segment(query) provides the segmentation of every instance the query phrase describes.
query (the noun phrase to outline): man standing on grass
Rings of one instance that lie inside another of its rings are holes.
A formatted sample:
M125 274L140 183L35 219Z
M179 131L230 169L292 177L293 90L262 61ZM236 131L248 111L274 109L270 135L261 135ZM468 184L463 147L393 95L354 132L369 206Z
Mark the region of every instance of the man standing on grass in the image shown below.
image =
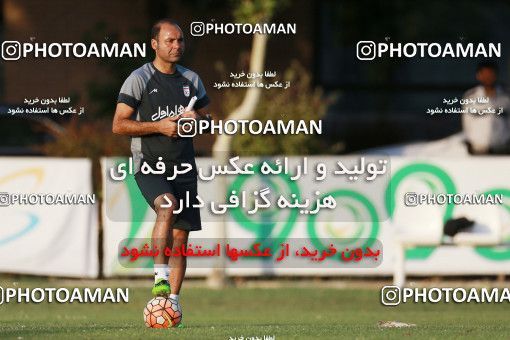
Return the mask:
M178 136L178 122L180 118L209 119L208 108L209 100L201 80L197 74L177 63L182 57L185 47L183 33L179 26L172 20L164 19L153 24L151 35L151 46L155 52L155 59L132 72L121 87L112 127L114 133L132 136L131 147L135 168L135 178L141 193L155 212L157 217L152 234L152 244L160 250L159 255L154 258L155 280L152 292L154 296L168 296L178 302L180 290L186 269L186 256L166 257L163 251L167 245L172 250L187 244L189 232L202 229L199 208L186 207L176 215L173 210L180 209L178 201L186 197L186 191L192 199L197 196L197 173L192 138ZM159 159L165 162L165 174L143 174L139 171L145 162L154 169ZM183 163L192 164L192 170L170 181L166 178L173 175L174 166L179 170L184 168ZM193 110L184 112L193 95L198 97ZM168 200L172 201L170 207L161 207L168 204Z

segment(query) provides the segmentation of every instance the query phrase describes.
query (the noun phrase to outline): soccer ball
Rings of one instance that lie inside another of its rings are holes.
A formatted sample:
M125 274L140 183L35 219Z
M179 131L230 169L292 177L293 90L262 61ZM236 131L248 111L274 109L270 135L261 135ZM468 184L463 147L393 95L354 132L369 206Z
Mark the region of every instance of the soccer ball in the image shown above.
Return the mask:
M146 326L150 328L161 328L176 327L181 321L182 317L182 313L177 302L173 299L162 297L156 297L149 301L144 309L143 314L144 321Z

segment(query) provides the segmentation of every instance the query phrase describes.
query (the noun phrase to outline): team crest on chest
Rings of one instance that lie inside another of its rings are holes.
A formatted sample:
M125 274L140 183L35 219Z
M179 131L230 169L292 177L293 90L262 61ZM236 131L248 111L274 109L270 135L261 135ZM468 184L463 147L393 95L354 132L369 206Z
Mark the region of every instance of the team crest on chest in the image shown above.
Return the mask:
M190 89L189 85L183 85L183 91L185 96L188 97L189 97L190 93Z

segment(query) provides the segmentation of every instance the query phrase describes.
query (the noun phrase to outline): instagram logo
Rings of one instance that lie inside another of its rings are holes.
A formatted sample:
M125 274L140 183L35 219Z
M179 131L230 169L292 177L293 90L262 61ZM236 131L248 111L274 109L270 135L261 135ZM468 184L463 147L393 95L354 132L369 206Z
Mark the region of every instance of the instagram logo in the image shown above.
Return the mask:
M190 29L191 35L196 36L203 36L205 33L205 24L202 22L192 22L190 25Z
M20 42L16 41L4 41L1 46L1 53L2 59L7 60L16 60L20 59L21 55L21 46Z
M9 193L3 192L1 193L0 194L0 206L9 206L10 204L10 198Z
M404 204L409 207L413 207L418 205L418 197L417 193L413 192L409 192L404 195Z
M357 54L357 58L360 60L371 60L375 59L376 55L376 46L375 42L371 41L359 41L357 44L356 50Z
M384 286L381 291L381 302L383 305L390 306L394 306L399 305L401 301L401 297L400 288L397 286Z
M178 127L178 135L181 137L192 137L196 136L197 132L197 128L196 120L193 118L182 118L179 120Z

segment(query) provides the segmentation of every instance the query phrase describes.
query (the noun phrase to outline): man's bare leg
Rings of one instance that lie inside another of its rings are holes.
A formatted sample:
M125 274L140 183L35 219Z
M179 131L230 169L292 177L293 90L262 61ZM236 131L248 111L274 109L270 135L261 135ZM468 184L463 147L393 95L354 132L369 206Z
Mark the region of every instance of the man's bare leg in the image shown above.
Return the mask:
M186 270L187 260L187 256L176 256L169 259L169 265L171 269L170 275L171 293L173 295L178 295L180 291L185 274ZM183 245L186 250L188 239L189 231L181 230L177 229L173 229L172 232L173 239L172 246L172 252L177 249Z
M155 199L156 217L156 221L152 233L152 246L157 248L160 252L154 258L155 280L155 285L153 289L153 295L167 295L171 292L168 286L168 267L169 257L165 255L164 251L166 246L171 247L171 226L174 219L173 212L176 205L176 200L174 196L168 192L159 196ZM161 207L168 202L164 199L165 194L172 202L171 207ZM164 282L157 283L164 278Z
M170 257L169 263L170 269L171 267L170 274L171 293L169 297L177 302L177 307L180 312L182 317L182 310L179 301L179 294L185 274L187 262L187 257L183 255L180 256L174 256ZM189 231L187 231L176 229L172 229L172 252L179 248L183 245L186 249L188 239ZM181 328L184 327L182 320L177 327Z

